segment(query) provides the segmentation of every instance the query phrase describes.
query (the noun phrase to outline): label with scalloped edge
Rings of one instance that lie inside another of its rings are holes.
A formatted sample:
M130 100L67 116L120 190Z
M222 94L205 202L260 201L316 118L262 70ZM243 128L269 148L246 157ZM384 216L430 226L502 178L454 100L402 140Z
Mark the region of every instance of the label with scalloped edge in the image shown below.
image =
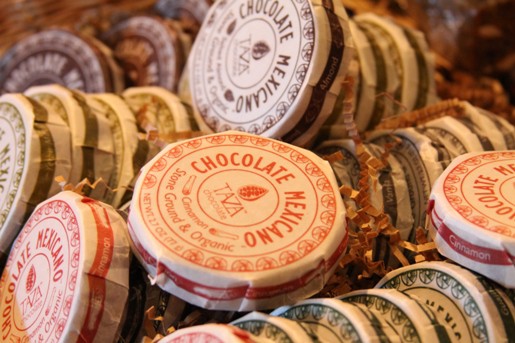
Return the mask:
M15 44L4 56L5 67L0 74L0 91L5 92L22 92L31 86L52 83L59 83L71 89L76 89L88 92L102 92L109 91L107 68L99 55L99 52L82 37L70 31L59 29L48 29L31 35Z
M137 183L129 217L130 235L149 272L164 289L188 301L207 307L234 309L279 306L289 297L297 298L311 292L325 282L346 244L345 211L335 178L328 164L311 152L277 141L249 134L231 131L226 133L207 136L168 146L143 168ZM210 275L209 284L205 283L206 275Z
M14 246L0 282L1 293L0 306L2 310L1 325L1 337L3 341L17 337L40 338L45 337L49 340L59 340L68 320L76 285L80 254L80 234L75 215L71 209L62 202L56 201L48 204L33 215L22 231Z
M16 197L25 166L25 154L26 126L24 118L21 114L15 107L8 103L0 103L0 227L3 227L12 207Z
M122 230L126 230L125 224L113 209L93 200L68 191L64 191L40 204L29 219L14 243L0 282L0 341L75 341L79 336L87 342L99 337L108 340L114 337L127 296L127 285L129 246L125 235ZM104 311L108 303L112 312Z
M431 214L433 233L439 251L444 255L475 271L488 277L510 288L515 286L515 281L513 260L515 256L515 188L515 151L498 151L466 154L455 159L438 180L432 190L429 210Z
M447 325L449 334L453 341L466 342L509 342L508 337L513 337L515 332L514 319L514 307L509 299L499 287L489 280L455 264L444 262L423 262L400 268L390 272L375 286L381 288L394 289L415 297L429 306L439 321Z
M336 97L352 49L347 50L348 36L347 16L339 1L299 0L275 1L250 2L244 1L218 2L214 3L196 39L189 63L190 86L197 119L202 129L207 132L219 132L229 130L238 130L278 138L290 142L300 139L305 143L306 137L300 137L315 125L322 124L317 118L329 116ZM331 96L332 105L329 110L325 100Z
M379 342L383 341L396 342L400 340L395 331L390 328L386 322L377 317L362 304L347 303L335 298L313 298L298 302L294 305L281 307L275 310L270 314L273 316L278 316L299 322L305 327L309 328L311 332L311 336L317 337L317 342Z

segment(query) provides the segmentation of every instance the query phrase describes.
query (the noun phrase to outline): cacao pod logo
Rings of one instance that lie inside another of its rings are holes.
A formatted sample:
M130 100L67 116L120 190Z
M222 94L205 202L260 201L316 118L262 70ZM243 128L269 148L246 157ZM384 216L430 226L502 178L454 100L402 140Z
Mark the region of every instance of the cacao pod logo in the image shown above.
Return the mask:
M34 265L32 265L27 276L26 283L26 290L28 294L33 288L35 284L36 280L36 273Z
M225 91L224 96L224 97L227 101L232 102L234 101L234 96L233 92L229 89Z
M268 190L260 186L254 185L247 185L239 188L238 188L237 192L240 197L244 200L249 201L254 201L262 197L267 193L268 193Z
M230 35L234 30L236 26L236 20L235 20L231 22L227 28L227 34Z
M265 41L259 41L254 44L254 45L252 49L252 57L256 60L258 60L262 58L267 54L270 52L270 48Z

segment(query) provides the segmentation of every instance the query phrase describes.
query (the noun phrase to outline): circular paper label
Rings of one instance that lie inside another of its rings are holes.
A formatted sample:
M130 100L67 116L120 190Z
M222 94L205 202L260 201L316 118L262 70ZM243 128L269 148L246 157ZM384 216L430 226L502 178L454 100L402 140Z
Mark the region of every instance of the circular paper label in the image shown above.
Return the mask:
M15 93L24 91L31 86L55 83L63 85L71 89L76 89L94 93L106 91L105 77L99 57L92 48L81 38L69 32L61 30L46 30L32 35L17 44L7 53L11 60L7 65L0 83L0 89L4 92Z
M25 124L21 115L17 108L8 103L0 103L0 228L3 227L15 200L20 184L25 164L26 138L26 131Z
M1 336L3 341L19 339L23 341L58 341L62 335L70 314L78 273L80 254L80 234L75 215L72 210L65 202L56 200L49 202L37 209L26 224L14 245L0 282L0 290Z
M453 165L443 178L443 189L446 201L461 215L462 219L477 227L509 237L515 237L515 151L510 151L478 154L461 161L458 165Z
M199 113L208 126L215 132L237 129L257 134L264 132L272 127L286 114L296 101L303 86L312 58L315 37L312 8L309 0L289 0L285 1L260 1L247 3L242 1L220 2L213 4L216 8L205 21L196 41L190 64L190 77L192 94Z
M161 153L159 158L145 168L138 186L135 200L140 222L130 224L144 229L163 250L182 259L207 268L237 272L274 269L294 263L318 248L329 235L334 236L338 192L319 165L318 161L283 143L255 136L235 134L219 134L178 144Z

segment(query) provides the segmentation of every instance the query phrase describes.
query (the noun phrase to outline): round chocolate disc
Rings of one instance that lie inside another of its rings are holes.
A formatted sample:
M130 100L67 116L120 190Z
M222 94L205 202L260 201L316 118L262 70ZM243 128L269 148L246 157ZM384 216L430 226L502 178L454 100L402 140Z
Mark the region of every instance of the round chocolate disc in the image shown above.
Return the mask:
M8 51L1 62L3 66L0 71L0 93L13 93L22 92L31 86L57 83L71 89L75 89L87 92L107 92L111 91L110 73L109 66L98 49L90 44L80 36L70 31L62 29L49 29L34 34L14 44Z

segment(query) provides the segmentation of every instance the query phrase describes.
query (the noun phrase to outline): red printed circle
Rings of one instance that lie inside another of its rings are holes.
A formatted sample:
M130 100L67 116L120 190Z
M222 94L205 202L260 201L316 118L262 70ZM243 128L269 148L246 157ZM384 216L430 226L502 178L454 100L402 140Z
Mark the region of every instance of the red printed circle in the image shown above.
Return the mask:
M79 235L79 230L74 212L64 201L55 200L44 204L36 210L27 222L19 236L16 244L9 257L0 282L0 310L3 315L0 326L3 336L18 337L22 339L30 337L40 337L46 340L52 338L59 339L62 332L61 324L67 322L70 313L67 299L73 299L77 278L76 278L78 266L71 263L73 254L75 249L71 246L72 238ZM16 299L17 306L13 307L12 298Z
M144 169L135 193L133 209L138 215L130 219L131 230L139 230L141 245L146 245L142 239L146 235L166 252L186 261L206 268L238 272L273 269L300 260L325 244L330 244L327 238L343 231L332 229L337 221L343 221L343 217L336 217L337 208L342 208L338 187L325 173L331 171L322 160L314 160L315 156L280 142L246 134L228 133L208 136L196 139L194 143L186 141L170 146L158 155L152 167ZM162 158L166 159L166 169L160 169L164 162L158 162Z
M450 206L456 210L467 222L485 230L511 237L515 234L515 152L488 152L468 158L452 168L444 177L443 188L445 198Z

